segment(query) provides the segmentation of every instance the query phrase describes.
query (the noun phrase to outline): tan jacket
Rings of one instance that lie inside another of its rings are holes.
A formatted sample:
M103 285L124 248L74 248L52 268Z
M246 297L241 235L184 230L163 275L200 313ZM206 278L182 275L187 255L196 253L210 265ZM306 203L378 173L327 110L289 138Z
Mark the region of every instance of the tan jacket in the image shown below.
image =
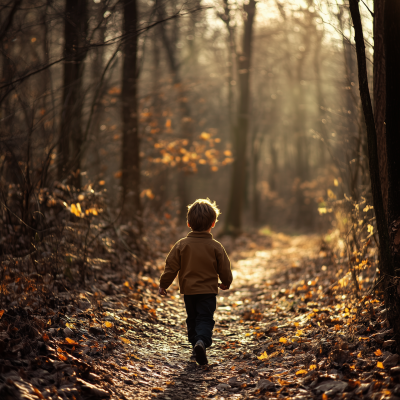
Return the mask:
M160 287L166 289L170 286L179 272L179 279L180 293L188 295L197 294L218 293L218 276L224 285L229 287L233 281L230 261L223 246L218 241L214 240L211 233L192 231L184 238L178 241L173 247L167 257L164 271L160 279Z

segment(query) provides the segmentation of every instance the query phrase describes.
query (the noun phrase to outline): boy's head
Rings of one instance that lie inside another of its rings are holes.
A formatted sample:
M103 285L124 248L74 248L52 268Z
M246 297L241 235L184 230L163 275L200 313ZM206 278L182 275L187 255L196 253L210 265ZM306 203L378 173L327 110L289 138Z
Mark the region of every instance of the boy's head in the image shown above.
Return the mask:
M187 217L188 226L194 231L206 231L213 227L221 211L217 208L216 202L211 202L209 198L205 199L198 199L192 204L188 206L188 210Z

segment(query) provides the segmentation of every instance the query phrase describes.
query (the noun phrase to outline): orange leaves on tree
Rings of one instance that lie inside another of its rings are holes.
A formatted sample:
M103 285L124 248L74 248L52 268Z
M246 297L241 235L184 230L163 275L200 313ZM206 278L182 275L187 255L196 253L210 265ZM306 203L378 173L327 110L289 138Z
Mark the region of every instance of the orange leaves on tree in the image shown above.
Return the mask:
M202 132L200 135L200 139L205 140L206 140L210 139L211 135L211 134L206 132Z
M112 94L110 95L116 94L120 94L121 92L121 88L116 86L113 87L108 90L108 94Z
M75 215L75 216L80 217L84 216L81 209L80 203L73 204L72 202L70 209L70 212Z
M140 193L140 197L142 198L146 197L150 199L153 199L155 197L151 189L145 189Z

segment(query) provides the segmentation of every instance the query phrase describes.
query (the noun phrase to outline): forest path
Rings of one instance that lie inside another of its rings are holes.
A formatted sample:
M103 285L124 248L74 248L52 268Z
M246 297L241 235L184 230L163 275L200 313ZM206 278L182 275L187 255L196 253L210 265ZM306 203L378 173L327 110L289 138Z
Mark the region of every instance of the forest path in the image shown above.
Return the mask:
M132 327L135 331L133 355L129 355L128 346L121 352L113 352L113 356L99 363L98 367L104 371L111 365L114 370L107 389L114 393L113 398L139 399L156 398L160 399L247 398L260 392L258 385L263 371L257 372L262 362L253 353L260 354L265 343L267 329L279 316L274 312L276 307L269 309L268 300L273 300L281 289L286 290L287 281L305 273L304 264L318 253L320 240L317 236L306 236L290 237L283 235L275 235L270 247L262 248L254 242L246 243L246 250L230 252L234 274L234 282L231 290L218 293L216 319L212 346L207 352L210 367L204 368L190 361L191 347L187 340L183 296L173 290L168 290L168 298L162 298L156 310L157 320L151 323L144 322L138 331L139 326ZM157 288L154 284L151 290L147 289L147 300L151 300L149 306L159 299L155 298ZM279 325L290 324L292 315L288 313L287 317L279 317ZM281 371L288 371L296 365L289 362ZM292 397L299 392L297 388L289 391Z

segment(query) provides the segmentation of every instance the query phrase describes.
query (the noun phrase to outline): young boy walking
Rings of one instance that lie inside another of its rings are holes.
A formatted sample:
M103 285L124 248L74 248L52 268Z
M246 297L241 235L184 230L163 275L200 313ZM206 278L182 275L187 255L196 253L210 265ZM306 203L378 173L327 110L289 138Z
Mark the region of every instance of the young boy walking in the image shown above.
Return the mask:
M216 296L218 292L218 287L223 290L228 290L232 282L231 264L224 248L218 241L214 240L211 231L217 221L218 216L220 212L216 205L207 198L197 200L188 207L187 224L192 231L184 238L178 241L173 247L167 257L165 268L160 280L159 295L167 295L166 290L173 282L177 274L179 274L180 293L184 295L184 299L187 316L186 321L189 341L193 347L193 352L197 362L201 365L207 364L206 348L212 345L212 333L215 322L212 317L216 309ZM218 276L222 283L218 285Z

